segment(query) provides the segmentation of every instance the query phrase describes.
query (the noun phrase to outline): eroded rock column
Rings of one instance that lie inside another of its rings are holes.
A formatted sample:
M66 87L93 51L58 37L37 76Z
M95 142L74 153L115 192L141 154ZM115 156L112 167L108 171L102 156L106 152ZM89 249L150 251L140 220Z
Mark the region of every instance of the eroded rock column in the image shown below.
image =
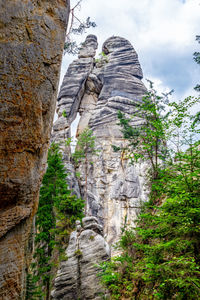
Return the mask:
M97 265L110 258L110 250L108 245L103 238L103 229L95 217L86 217L82 219L83 224L82 228L79 221L77 221L77 227L76 231L72 232L67 250L66 251L67 260L62 262L59 270L55 279L54 289L52 292L52 298L55 300L61 300L83 299L98 300L102 299L103 294L105 297L106 292L100 283L98 276L97 277L99 270Z
M69 137L71 124L79 112L80 119L77 131L77 136L87 127L91 128L96 138L96 147L99 151L97 156L92 157L88 153L88 160L93 163L88 166L87 183L87 206L89 215L97 217L103 227L106 240L111 246L119 239L122 226L129 224L133 225L141 206L141 202L146 201L148 197L148 182L146 176L148 167L147 163L136 163L131 165L126 153L122 151L113 152L112 144L123 148L126 144L118 122L117 114L119 110L123 112L129 117L131 117L134 124L139 126L143 120L137 118L138 105L147 91L142 81L143 76L142 71L137 54L133 47L128 40L120 37L112 37L105 41L102 47L102 58L94 60L94 56L97 45L95 36L89 35L84 43L78 59L73 62L69 67L64 79L58 99L58 119L54 125L54 129L52 138L56 141L62 143L63 139L67 131ZM79 169L81 176L79 180L80 193L84 196L85 184L84 166L80 164ZM71 178L72 186L76 186L77 182L73 169ZM71 161L64 158L66 166L72 165ZM65 117L62 115L65 111Z
M97 43L97 39L95 35L88 35L81 48L77 59L72 62L69 66L67 71L64 77L58 97L57 104L57 108L58 118L55 122L53 126L53 131L51 136L51 140L59 144L63 155L63 161L68 174L68 182L70 189L73 189L75 194L80 198L80 191L77 180L75 176L75 171L74 166L71 160L71 152L70 147L66 147L66 140L71 137L72 133L72 128L71 124L76 118L79 111L81 111L80 105L82 105L86 87L85 87L89 76L93 70L95 61L94 58L98 44Z
M25 250L32 220L37 208L39 189L45 167L47 151L55 106L61 61L69 12L69 0L46 0L42 1L28 0L0 0L0 63L1 67L0 114L0 299L23 299L25 288L24 270L26 265Z
M139 163L131 164L125 151L114 152L112 145L124 148L127 142L123 138L117 115L118 111L124 112L126 116L132 118L132 123L139 125L143 121L136 116L137 106L141 101L146 92L146 88L141 80L143 76L141 67L139 63L137 54L133 47L128 40L120 37L112 37L104 42L102 49L103 53L102 59L97 61L86 83L85 92L80 105L81 117L78 128L78 135L87 125L92 129L93 133L96 137L96 146L99 151L97 156L89 157L93 163L89 166L87 206L89 209L88 214L97 217L103 226L105 237L110 246L119 239L121 232L121 228L125 225L129 224L133 225L139 211L141 207L141 203L147 199L148 195L148 185L146 174L148 167L146 163ZM80 167L82 176L81 189L84 190L84 168Z
M146 177L148 164L144 162L131 164L125 151L114 152L112 145L123 148L127 145L120 128L117 115L119 110L131 117L134 124L138 126L145 121L138 118L136 113L146 91L145 87L142 81L143 74L139 63L137 54L130 42L120 37L112 37L105 41L102 48L103 53L100 59L94 59L95 51L97 44L95 36L91 35L86 38L78 59L70 65L64 79L58 99L58 119L54 125L52 140L61 143L66 169L71 170L68 178L70 187L74 188L76 195L78 185L81 196L85 196L86 175L87 175L87 195L85 201L87 201L87 220L95 220L95 227L99 223L103 230L103 234L93 237L92 228L87 228L83 220L83 227L72 233L67 251L68 260L63 261L55 281L55 288L53 294L53 299L99 299L97 292L95 295L96 275L97 271L91 265L95 257L95 262L101 262L103 258L102 254L108 246L105 246L103 252L98 249L99 245L108 245L112 248L111 256L117 253L112 246L120 239L121 229L125 224L133 226L141 207L141 202L148 200L148 181ZM96 147L99 155L92 155L88 152L88 174L83 174L86 170L84 162L80 163L77 170L73 167L73 161L65 150L64 140L71 135L71 124L79 112L80 118L77 130L77 137L88 126L96 137ZM75 170L80 172L80 179L76 179ZM97 285L96 292L103 291L102 287Z

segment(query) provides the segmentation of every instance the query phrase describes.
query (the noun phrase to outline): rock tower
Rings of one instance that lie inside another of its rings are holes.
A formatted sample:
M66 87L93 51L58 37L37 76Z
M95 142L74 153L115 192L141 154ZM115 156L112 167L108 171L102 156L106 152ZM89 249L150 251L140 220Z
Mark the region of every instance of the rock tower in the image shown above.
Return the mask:
M78 181L75 176L74 167L67 148L65 150L64 139L71 136L71 123L80 115L77 131L77 136L87 127L92 129L99 155L94 155L90 158L93 163L89 166L87 184L87 217L94 217L103 229L105 242L111 247L119 239L122 227L126 224L133 224L141 207L141 201L145 201L148 196L148 189L145 183L146 163L131 164L123 151L114 153L112 145L122 147L126 145L118 123L117 114L119 110L123 112L128 116L133 116L132 121L138 125L140 121L134 114L138 108L135 104L141 101L146 92L146 88L141 80L143 76L136 52L128 40L115 36L107 39L103 45L100 59L94 59L97 46L97 38L93 35L89 35L83 44L77 59L71 63L64 78L58 98L57 106L58 118L53 127L52 141L61 142L66 168L70 169L69 183L77 195L84 195L85 176L83 166L78 166L81 176ZM71 262L66 262L59 272L56 281L55 299L72 299L70 295L59 298L59 289L64 283L61 278L70 271ZM94 294L82 295L83 299L100 299ZM77 233L72 233L71 240L76 239Z

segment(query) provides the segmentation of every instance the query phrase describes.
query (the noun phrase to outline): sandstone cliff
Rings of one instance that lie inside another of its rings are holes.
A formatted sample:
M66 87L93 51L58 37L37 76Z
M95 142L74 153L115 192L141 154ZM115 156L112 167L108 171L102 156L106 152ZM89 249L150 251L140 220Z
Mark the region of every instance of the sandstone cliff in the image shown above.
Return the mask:
M141 80L143 76L136 52L130 43L126 39L119 37L110 37L103 45L102 50L104 54L101 59L95 61L94 57L97 46L97 41L95 36L91 35L86 38L78 58L69 67L62 84L58 99L57 109L58 113L58 119L55 123L53 129L52 139L62 143L63 139L70 136L71 123L76 117L78 112L81 115L77 131L77 136L88 126L92 129L96 139L96 146L99 151L99 155L90 158L93 162L89 170L87 204L88 209L87 214L97 217L100 222L103 226L107 241L110 245L118 239L121 227L125 221L129 223L135 219L140 205L140 201L146 201L148 190L145 185L145 176L146 164L140 164L131 165L124 153L115 153L112 148L112 145L121 146L126 145L118 124L117 114L118 110L125 112L128 115L134 115L136 108L133 103L140 101L146 92L146 88ZM82 195L84 194L84 169L80 165L81 177L81 182L80 187ZM140 121L136 116L132 121L139 123ZM63 111L65 111L67 118L63 117Z
M24 270L26 265L25 256L25 249L32 220L37 208L38 194L42 176L44 172L48 145L55 106L55 101L57 94L58 81L66 28L69 12L69 1L61 0L46 0L42 1L26 0L0 0L0 49L1 83L0 95L1 99L0 110L0 169L0 299L6 300L11 299L23 299L24 287Z
M76 193L85 196L85 169L83 164L78 167L81 174L80 180L76 179L73 162L64 144L64 139L71 136L72 124L79 112L80 116L77 132L77 136L87 127L91 128L96 138L96 147L99 151L97 155L90 156L91 163L87 176L87 206L86 216L95 216L103 228L105 241L111 246L113 256L115 252L112 247L119 238L122 226L129 224L133 225L141 206L141 201L145 201L148 196L148 189L145 178L147 167L145 163L131 164L124 152L113 152L112 145L123 147L126 143L121 132L118 122L117 114L119 110L130 116L138 109L134 103L141 102L142 98L146 92L146 88L141 80L143 76L137 54L131 44L126 39L119 37L112 37L105 41L102 48L103 53L100 59L94 59L97 41L95 36L89 35L83 45L78 58L70 65L64 78L58 98L57 108L58 118L53 127L52 140L59 142L62 146L66 167L70 170L69 183ZM81 283L70 276L72 269L77 269L77 263L71 255L69 260L62 265L56 279L54 295L54 299L97 299L93 290L93 296L82 294L71 296L69 289L69 282L74 286L74 279L81 289ZM77 233L73 233L67 253L71 251L72 240L77 238ZM142 121L135 116L131 121L138 124ZM89 289L90 285L85 277L85 284ZM98 257L98 262L102 261L102 257Z
M105 293L96 275L98 271L98 267L96 265L100 262L109 259L110 255L109 247L103 237L103 228L98 224L98 220L94 217L85 217L83 220L83 229L77 220L77 227L76 231L72 232L66 253L68 260L62 262L55 280L55 288L52 292L52 298L56 300L89 299L94 300L98 300L102 299L101 295Z

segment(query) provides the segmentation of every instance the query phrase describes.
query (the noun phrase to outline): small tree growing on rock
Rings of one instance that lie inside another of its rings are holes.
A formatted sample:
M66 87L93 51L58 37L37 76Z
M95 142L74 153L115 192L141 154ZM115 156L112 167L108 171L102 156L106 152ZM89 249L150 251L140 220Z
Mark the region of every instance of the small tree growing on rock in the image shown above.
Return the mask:
M85 187L84 191L85 207L85 214L87 214L87 203L88 183L88 179L89 165L92 164L91 157L93 155L97 155L98 151L95 147L95 136L93 136L93 134L92 130L87 127L78 137L75 151L72 155L73 158L75 163L75 166L77 166L81 163L83 163L84 167L85 179Z
M95 22L91 21L89 16L85 21L79 19L77 16L76 12L78 8L80 8L82 0L80 0L76 2L76 3L70 10L70 17L67 30L66 36L66 40L64 46L64 53L66 53L74 55L78 54L79 50L79 46L75 40L73 40L72 35L79 35L83 34L86 30L92 27L93 28L97 26Z
M149 202L145 203L134 228L125 229L119 242L120 256L116 257L110 262L105 263L102 267L102 280L111 293L111 299L190 299L199 299L200 283L200 255L199 251L200 243L200 190L199 186L200 176L200 144L199 137L200 131L199 122L195 115L191 115L191 107L199 102L199 98L190 97L178 103L174 102L170 103L171 112L170 117L166 120L167 126L162 122L161 127L156 125L153 120L154 126L138 132L135 138L135 129L124 119L122 125L124 136L130 143L129 151L134 153L141 140L149 136L149 146L144 143L142 148L136 150L143 155L150 156L149 151L155 149L155 142L160 135L156 132L160 127L163 131L162 136L175 142L174 159L170 159L156 169L156 176L151 177L151 190ZM132 144L138 141L135 146Z
M75 225L75 220L83 218L83 210L84 204L82 199L77 199L77 198L68 187L66 180L67 180L67 174L62 160L62 156L58 144L52 143L48 153L48 167L43 179L40 194L38 211L36 217L36 230L35 243L34 262L32 265L33 281L37 287L41 287L43 298L41 299L50 300L50 292L53 273L55 273L55 266L58 262L58 260L67 246L68 238ZM27 300L31 300L30 293L29 294Z
M165 106L168 102L168 97L173 91L170 92L161 96L158 95L156 91L153 87L153 83L149 80L148 81L150 84L150 89L144 97L143 96L142 102L134 103L134 106L136 106L137 110L132 117L128 118L120 110L118 113L119 124L122 128L122 132L125 138L128 142L128 146L122 149L129 153L129 157L132 161L136 161L140 159L147 161L149 161L151 168L152 172L152 176L155 180L158 176L159 170L159 166L160 162L166 160L166 147L165 143L166 135L166 130L165 130L168 125L167 121L169 112L165 112ZM140 119L140 123L133 124L132 119L136 117ZM114 151L120 150L120 147L113 146Z

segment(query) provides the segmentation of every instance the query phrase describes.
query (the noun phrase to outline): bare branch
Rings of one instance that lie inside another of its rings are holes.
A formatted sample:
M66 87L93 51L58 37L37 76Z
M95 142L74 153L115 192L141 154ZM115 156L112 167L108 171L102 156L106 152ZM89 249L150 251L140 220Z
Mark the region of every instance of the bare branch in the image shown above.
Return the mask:
M79 7L82 1L83 0L79 0L70 10L70 21L67 29L66 36L66 41L64 47L64 53L68 52L66 53L72 54L74 55L78 53L79 49L78 45L77 44L71 37L71 35L75 34L77 35L82 34L86 31L85 30L91 27L96 27L96 23L91 21L90 22L90 17L87 17L86 21L83 21L77 17L75 13L77 8ZM75 28L75 20L80 24L78 25Z
M72 11L78 7L82 1L83 0L79 0L77 3L70 11Z

